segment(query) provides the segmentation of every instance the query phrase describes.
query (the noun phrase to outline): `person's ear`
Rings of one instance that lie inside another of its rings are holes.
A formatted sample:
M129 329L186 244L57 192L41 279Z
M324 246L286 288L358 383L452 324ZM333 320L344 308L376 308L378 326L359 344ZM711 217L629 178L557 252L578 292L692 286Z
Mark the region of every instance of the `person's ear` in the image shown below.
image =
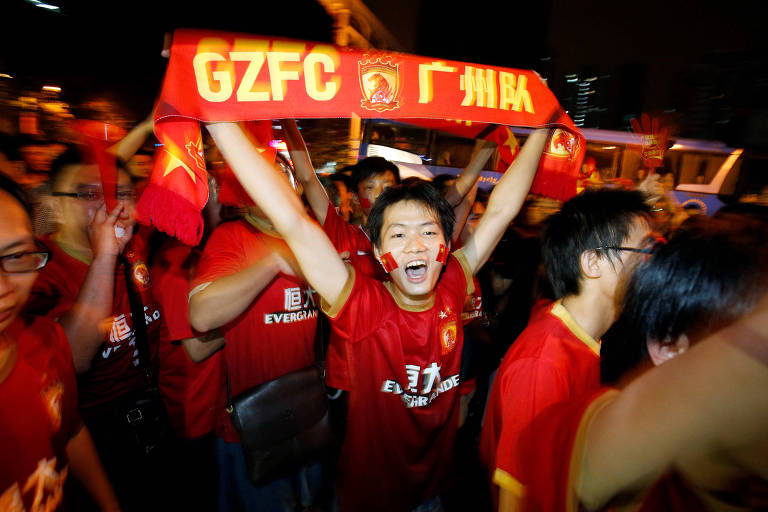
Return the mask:
M596 250L590 249L582 252L579 258L579 262L582 274L586 277L591 279L595 279L601 276L600 258Z
M42 194L40 197L40 206L43 211L50 210L52 220L55 225L60 225L64 223L62 207L63 197L57 197L47 194Z
M374 244L373 248L374 252L374 256L375 256L377 260L380 260L381 253L380 249L376 246Z
M671 342L661 342L657 340L648 340L647 345L648 353L654 365L658 366L669 360L686 352L690 345L688 337L683 333L675 340Z

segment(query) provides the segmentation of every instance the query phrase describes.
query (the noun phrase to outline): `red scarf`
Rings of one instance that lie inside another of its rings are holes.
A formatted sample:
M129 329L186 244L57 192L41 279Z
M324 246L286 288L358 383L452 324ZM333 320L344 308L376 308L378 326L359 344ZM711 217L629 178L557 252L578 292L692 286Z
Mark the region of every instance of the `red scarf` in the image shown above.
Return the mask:
M540 77L532 71L441 60L378 50L368 50L262 36L186 29L174 33L169 64L155 112L155 133L163 145L156 158L150 182L136 208L140 223L150 224L188 244L198 243L204 226L200 213L207 200L208 189L199 122L262 120L285 118L348 118L354 114L362 118L390 118L435 128L471 138L488 137L497 125L565 128L554 133L543 157L531 192L563 199L575 195L577 174L583 157L584 139Z

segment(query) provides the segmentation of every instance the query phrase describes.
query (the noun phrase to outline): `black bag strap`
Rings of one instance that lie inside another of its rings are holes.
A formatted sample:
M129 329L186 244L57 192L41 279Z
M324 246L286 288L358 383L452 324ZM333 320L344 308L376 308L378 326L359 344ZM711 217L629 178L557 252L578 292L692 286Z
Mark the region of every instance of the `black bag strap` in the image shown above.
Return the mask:
M133 284L133 278L132 265L125 256L121 253L119 260L123 267L126 290L129 298L132 320L132 324L135 335L136 347L139 357L139 367L142 371L146 379L149 386L156 387L157 383L157 372L152 371L149 344L143 303L139 294Z

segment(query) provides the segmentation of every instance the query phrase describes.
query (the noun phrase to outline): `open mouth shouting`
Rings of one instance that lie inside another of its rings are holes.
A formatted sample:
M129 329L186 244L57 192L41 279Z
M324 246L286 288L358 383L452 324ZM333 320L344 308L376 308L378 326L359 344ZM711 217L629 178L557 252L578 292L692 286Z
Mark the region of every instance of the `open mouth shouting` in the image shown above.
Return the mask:
M408 280L412 282L421 282L426 279L428 267L428 262L424 259L418 259L409 262L405 268L405 274Z

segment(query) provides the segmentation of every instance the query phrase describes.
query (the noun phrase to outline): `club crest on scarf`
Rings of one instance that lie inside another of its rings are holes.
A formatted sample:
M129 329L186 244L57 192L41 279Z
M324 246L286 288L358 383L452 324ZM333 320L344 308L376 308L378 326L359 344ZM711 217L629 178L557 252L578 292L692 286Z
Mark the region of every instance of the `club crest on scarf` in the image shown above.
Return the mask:
M551 158L565 158L572 161L579 150L579 142L577 137L568 131L559 128L554 130L549 139L545 152L546 155Z
M400 76L400 64L392 64L390 56L384 59L378 58L374 60L368 59L359 62L358 65L361 90L364 97L361 101L361 106L366 109L381 112L399 108Z

